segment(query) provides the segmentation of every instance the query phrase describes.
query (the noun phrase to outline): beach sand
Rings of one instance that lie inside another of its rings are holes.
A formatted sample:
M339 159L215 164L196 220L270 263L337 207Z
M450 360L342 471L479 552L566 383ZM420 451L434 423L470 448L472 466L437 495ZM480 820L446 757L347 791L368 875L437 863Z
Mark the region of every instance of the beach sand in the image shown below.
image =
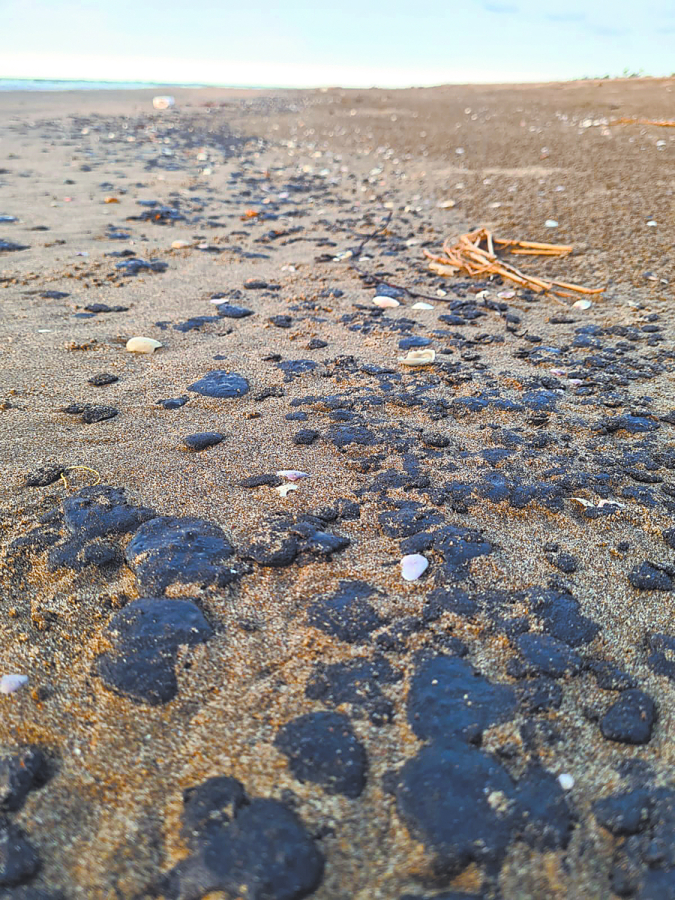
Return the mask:
M3 479L0 674L27 674L28 684L0 698L0 796L8 815L0 833L0 882L8 898L184 898L370 900L469 896L510 900L675 896L673 742L674 559L673 220L675 129L615 119L671 119L675 80L626 80L521 86L466 86L398 91L177 91L174 110L155 112L150 91L0 94L0 240L27 248L0 252L0 470ZM502 237L573 244L569 258L519 260L527 271L606 290L584 311L565 299L513 290L513 284L434 276L422 252L483 224ZM184 791L216 776L232 776L244 786L249 806L210 798L199 825L188 825ZM250 389L229 399L190 390L212 370L238 374ZM399 363L416 340L437 350L435 365L410 370ZM32 747L42 753L22 794L8 773ZM425 555L430 566L417 582L401 579L400 559L412 551ZM635 823L618 824L600 802L633 789L643 793L614 806L634 812ZM162 636L139 632L139 609L167 616ZM198 453L186 450L185 436L216 431L224 440ZM157 339L163 347L149 356L124 350L134 335ZM252 314L234 318L210 301L215 293ZM165 271L124 272L129 259L157 261ZM372 298L384 290L402 305L379 311ZM53 467L51 484L25 485L42 467ZM181 614L200 624L180 640ZM280 470L302 470L310 477L289 483ZM206 524L160 522L158 517L192 517ZM88 380L104 372L118 379L97 387ZM138 539L162 525L152 549ZM187 397L178 409L159 404Z

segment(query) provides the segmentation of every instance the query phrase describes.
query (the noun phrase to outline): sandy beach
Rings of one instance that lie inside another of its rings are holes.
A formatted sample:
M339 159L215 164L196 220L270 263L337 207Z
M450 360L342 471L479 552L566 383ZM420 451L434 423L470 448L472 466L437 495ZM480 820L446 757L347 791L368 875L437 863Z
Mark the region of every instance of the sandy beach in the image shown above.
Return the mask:
M674 119L675 79L628 79L539 85L307 91L177 90L172 110L153 110L154 90L0 94L0 511L0 678L0 704L0 896L16 900L217 900L546 900L675 897L674 679L675 457L673 191L675 187L675 128L646 123ZM482 225L500 237L573 245L567 258L521 257L517 265L539 277L605 289L586 307L493 278L439 277L423 253ZM423 557L429 565L415 581L401 577L403 556ZM407 353L429 348L434 363L414 368L400 363ZM161 342L154 354L126 351L133 336Z

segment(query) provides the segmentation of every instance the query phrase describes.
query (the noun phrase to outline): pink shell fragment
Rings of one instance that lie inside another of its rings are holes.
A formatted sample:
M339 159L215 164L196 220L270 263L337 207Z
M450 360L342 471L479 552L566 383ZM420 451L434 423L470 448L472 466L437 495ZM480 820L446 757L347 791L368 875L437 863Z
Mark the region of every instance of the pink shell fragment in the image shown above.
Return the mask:
M276 474L280 477L287 479L289 481L294 482L311 476L309 474L302 471L296 470L279 470Z
M387 296L377 295L379 296L374 297L373 300L374 305L384 309L389 308L393 308L397 307L401 305L399 301L394 298Z
M400 564L401 568L401 573L404 580L409 581L417 580L424 572L428 568L429 564L428 560L423 556L419 554L411 554L403 557Z
M5 694L9 694L13 693L23 686L28 682L28 676L19 674L9 674L1 676L0 680L0 693Z

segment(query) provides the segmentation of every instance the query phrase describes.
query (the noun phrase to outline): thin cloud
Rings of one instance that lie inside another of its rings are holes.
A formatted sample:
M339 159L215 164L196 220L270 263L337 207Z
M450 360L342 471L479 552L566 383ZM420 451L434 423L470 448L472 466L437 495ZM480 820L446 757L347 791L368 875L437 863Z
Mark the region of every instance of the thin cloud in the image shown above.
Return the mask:
M619 28L603 25L593 24L589 26L589 30L594 34L603 37L618 37L623 36L629 33L628 29L624 28Z
M578 23L584 21L585 17L584 13L566 12L562 12L558 13L549 13L544 16L548 21L556 23Z
M506 3L496 3L491 2L482 4L484 9L489 12L499 14L513 14L518 12L518 7L512 4Z

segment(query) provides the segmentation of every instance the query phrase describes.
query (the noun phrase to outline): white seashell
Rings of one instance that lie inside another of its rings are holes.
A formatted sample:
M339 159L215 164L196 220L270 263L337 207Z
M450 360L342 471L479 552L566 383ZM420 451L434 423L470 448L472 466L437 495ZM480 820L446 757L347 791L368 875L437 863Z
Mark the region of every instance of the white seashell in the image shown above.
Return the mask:
M648 227L657 227L657 223L658 224L655 220L650 220L646 223Z
M332 258L336 261L343 261L349 259L353 256L353 252L350 250L340 252Z
M15 692L28 682L28 676L20 674L8 674L1 677L0 680L0 693L5 694L10 694Z
M594 506L594 504L586 499L581 497L575 497L570 498L571 501L575 502L584 508L588 508Z
M128 340L126 346L126 350L130 352L149 354L153 353L157 349L163 346L161 342L147 337L137 336Z
M171 248L175 250L182 249L186 248L191 246L190 242L185 240L176 240L171 243Z
M157 96L153 98L152 104L154 108L158 110L165 110L174 106L175 104L175 98L171 96Z
M553 376L561 377L565 377L567 373L565 369L554 368L550 370L550 371Z
M551 219L547 219L545 222L545 227L550 228L557 228L559 223L555 220Z
M423 350L411 350L405 358L399 358L399 362L404 365L411 367L425 366L434 363L436 354L433 349L425 349Z
M297 485L291 484L287 484L285 485L277 486L275 489L280 496L285 498L289 492L298 490Z
M573 776L567 773L564 773L559 775L557 779L560 786L564 791L568 791L572 789L575 782Z
M423 556L419 554L411 554L403 557L400 563L402 576L404 580L409 581L417 580L424 572L428 568L429 564L428 560Z
M498 292L497 296L501 299L511 299L515 297L515 291L511 290L505 290Z
M420 309L427 310L434 309L434 305L420 301L413 304L412 309Z
M581 299L576 301L572 304L573 308L582 310L586 310L592 307L592 301L585 299Z
M397 307L401 305L399 301L394 298L387 296L376 296L373 300L374 305L384 309L385 308L393 308Z
M456 201L450 199L446 200L438 201L436 205L437 209L450 209L455 207Z
M299 470L280 470L276 472L277 476L285 478L289 481L294 482L311 476L309 474Z

